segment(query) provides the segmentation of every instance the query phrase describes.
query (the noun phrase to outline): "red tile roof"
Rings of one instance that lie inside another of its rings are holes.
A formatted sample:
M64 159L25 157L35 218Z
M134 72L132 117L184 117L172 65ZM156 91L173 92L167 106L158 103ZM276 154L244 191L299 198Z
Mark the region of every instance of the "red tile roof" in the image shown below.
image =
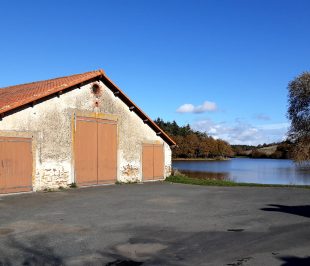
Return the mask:
M42 99L43 98L74 87L78 87L85 83L96 79L100 79L104 83L114 92L117 92L116 96L123 100L126 105L133 111L160 136L170 145L176 145L176 143L133 102L106 76L103 70L99 70L63 77L47 80L24 84L7 87L0 89L0 115L3 116L8 112L20 107L27 105Z
M86 73L63 77L47 80L24 84L7 87L0 89L0 113L6 112L21 106L32 102L47 96L63 90L95 77L101 76L103 73L100 71L94 71Z

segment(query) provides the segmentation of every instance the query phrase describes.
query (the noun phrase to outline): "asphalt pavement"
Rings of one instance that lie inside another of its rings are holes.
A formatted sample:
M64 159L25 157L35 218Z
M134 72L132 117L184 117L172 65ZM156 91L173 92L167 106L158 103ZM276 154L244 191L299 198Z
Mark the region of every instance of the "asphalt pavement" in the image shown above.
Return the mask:
M105 265L109 266L168 265L228 265L232 266L249 265L278 265L289 266L310 265L310 190L295 188L227 187L206 187L159 182L153 183L105 186L43 193L34 193L4 196L0 196L0 265Z

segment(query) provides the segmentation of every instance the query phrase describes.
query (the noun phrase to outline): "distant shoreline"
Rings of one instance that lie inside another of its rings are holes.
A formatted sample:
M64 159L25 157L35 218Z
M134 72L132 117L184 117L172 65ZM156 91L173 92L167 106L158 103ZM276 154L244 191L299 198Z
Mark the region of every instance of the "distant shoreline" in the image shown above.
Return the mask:
M226 158L173 158L172 161L228 161L232 159L253 159L262 160L266 159L277 160L293 160L290 158L275 158L267 157L259 158L255 158L247 156L234 156L236 157Z
M227 161L233 159L231 158L173 158L172 161Z

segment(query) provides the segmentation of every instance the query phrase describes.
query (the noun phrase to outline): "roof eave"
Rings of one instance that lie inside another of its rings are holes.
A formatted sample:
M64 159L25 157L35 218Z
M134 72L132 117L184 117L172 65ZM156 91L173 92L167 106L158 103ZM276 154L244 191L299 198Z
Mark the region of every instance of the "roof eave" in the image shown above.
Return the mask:
M101 81L111 89L113 93L118 92L117 98L118 97L123 100L123 101L129 108L134 107L134 108L130 109L133 111L143 120L145 124L149 125L156 133L158 135L165 140L168 145L171 146L175 146L176 142L166 133L145 113L120 89L110 78L106 76L104 72L102 72Z

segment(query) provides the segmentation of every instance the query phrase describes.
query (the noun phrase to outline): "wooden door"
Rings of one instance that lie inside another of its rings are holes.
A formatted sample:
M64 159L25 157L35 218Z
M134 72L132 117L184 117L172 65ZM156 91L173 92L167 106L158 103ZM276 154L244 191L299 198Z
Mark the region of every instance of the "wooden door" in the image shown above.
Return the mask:
M164 177L164 152L163 145L157 144L143 144L142 157L142 170L143 180L156 180L163 179Z
M0 193L25 192L32 190L32 162L33 164L32 155L32 140L27 138L4 138L0 137Z
M117 123L114 121L92 118L78 117L76 119L75 146L75 176L76 181L79 186L84 186L108 183L114 183L117 178Z
M154 179L163 179L164 177L164 152L163 145L155 145L153 146L154 158Z
M89 185L93 185L97 184L97 163L97 140L98 136L97 131L97 120L89 118L77 117L76 120L75 145L75 167L76 183L81 186Z
M114 183L117 178L117 126L116 122L107 120L98 120L98 184L110 183Z
M142 158L142 168L143 180L153 180L154 178L154 165L153 160L154 162L153 149L153 145L151 144L145 144L143 145Z

